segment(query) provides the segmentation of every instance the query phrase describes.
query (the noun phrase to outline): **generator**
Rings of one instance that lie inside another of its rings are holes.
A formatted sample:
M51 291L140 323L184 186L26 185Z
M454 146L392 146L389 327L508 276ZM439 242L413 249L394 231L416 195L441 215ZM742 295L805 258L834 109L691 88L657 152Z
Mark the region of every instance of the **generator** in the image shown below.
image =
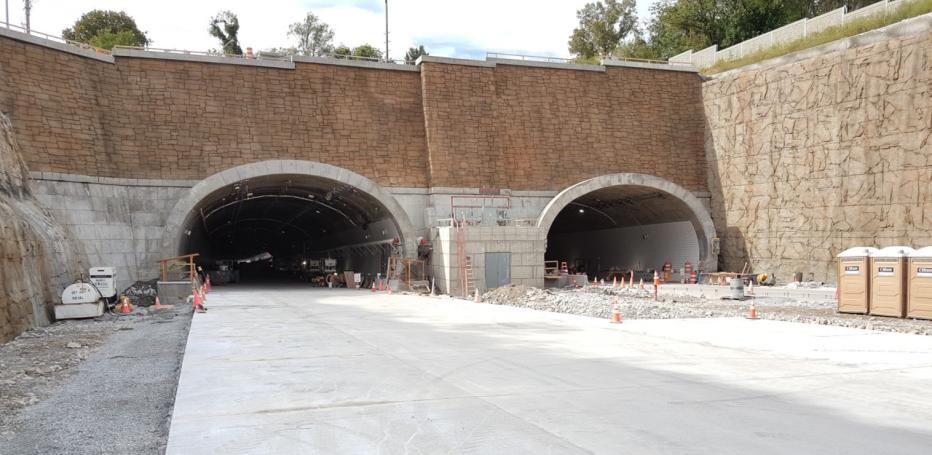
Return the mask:
M117 291L115 281L116 272L114 267L96 267L89 269L89 273L90 281L97 289L100 293L101 297L109 301L115 300L117 296Z

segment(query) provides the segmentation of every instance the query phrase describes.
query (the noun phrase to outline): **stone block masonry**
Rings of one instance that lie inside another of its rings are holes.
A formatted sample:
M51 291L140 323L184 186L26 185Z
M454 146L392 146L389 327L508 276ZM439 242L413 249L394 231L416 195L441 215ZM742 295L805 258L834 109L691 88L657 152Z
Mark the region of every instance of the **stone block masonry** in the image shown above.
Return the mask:
M506 188L519 191L557 191L591 177L618 172L635 172L660 176L693 191L706 191L700 78L697 73L614 66L591 72L568 65L559 68L425 57L415 69L391 70L391 65L366 66L298 60L291 69L217 63L224 59L160 58L156 51L115 55L112 63L68 53L16 37L15 31L0 35L0 111L9 112L23 144L29 171L101 177L174 180L198 180L238 165L273 159L291 159L325 163L351 170L387 187Z

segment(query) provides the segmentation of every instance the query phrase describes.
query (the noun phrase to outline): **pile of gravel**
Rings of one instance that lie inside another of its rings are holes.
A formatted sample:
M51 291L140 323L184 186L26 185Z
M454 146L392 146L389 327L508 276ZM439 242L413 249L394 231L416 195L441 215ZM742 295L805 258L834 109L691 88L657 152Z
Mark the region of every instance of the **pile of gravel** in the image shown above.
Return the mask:
M683 295L663 296L657 301L653 301L651 289L615 289L604 286L595 286L573 289L545 289L516 285L509 285L488 291L483 296L482 300L487 303L609 319L612 309L612 304L617 301L624 319L667 319L729 317L741 317L746 315L752 300L735 301L705 298ZM932 335L932 321L893 318L837 313L835 302L770 297L753 299L760 318L785 321L925 335Z
M133 305L144 307L152 306L155 302L155 298L157 294L157 279L145 281L138 281L123 291L123 295L125 295L129 298Z

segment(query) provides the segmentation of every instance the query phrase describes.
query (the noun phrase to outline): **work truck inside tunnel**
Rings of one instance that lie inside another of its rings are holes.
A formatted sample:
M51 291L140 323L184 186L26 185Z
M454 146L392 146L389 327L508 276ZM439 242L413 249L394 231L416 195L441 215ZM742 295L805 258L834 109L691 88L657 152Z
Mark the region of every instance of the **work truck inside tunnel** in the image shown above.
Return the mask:
M687 262L694 268L700 267L702 232L697 229L696 216L687 204L675 196L650 187L626 185L602 188L584 195L572 201L559 212L549 230L547 240L546 260L557 263L560 268L565 263L568 273L584 273L590 278L602 278L610 281L614 278L629 277L633 271L636 278L651 282L654 269L662 271L664 265L669 263L675 280L679 281Z
M180 254L198 253L198 265L208 271L216 284L243 282L298 280L324 286L344 283L346 271L369 277L384 271L389 257L400 248L401 241L398 227L388 210L375 198L356 187L321 177L302 175L270 175L243 180L220 188L203 199L188 216L181 233Z

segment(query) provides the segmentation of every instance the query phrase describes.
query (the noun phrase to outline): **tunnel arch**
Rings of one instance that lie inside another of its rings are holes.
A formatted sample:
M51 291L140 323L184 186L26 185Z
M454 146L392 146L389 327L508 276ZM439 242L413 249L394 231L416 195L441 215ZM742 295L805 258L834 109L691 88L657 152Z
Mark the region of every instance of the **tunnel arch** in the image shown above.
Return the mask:
M700 200L688 190L672 182L652 175L632 173L618 173L600 176L580 182L565 189L556 195L545 207L537 221L537 227L549 235L558 216L570 205L581 198L597 191L620 187L643 188L653 190L670 196L687 207L691 214L689 220L693 227L698 241L699 257L706 271L718 271L717 253L714 243L717 236L711 216Z
M167 220L161 241L161 257L170 257L188 253L181 251L185 243L186 226L190 223L200 205L219 191L250 179L284 176L291 176L315 178L331 181L353 188L372 198L384 207L394 224L402 243L403 251L406 258L416 254L415 237L415 229L406 211L390 193L371 180L350 170L323 163L299 160L268 160L233 167L207 177L193 186L187 194L174 205Z

